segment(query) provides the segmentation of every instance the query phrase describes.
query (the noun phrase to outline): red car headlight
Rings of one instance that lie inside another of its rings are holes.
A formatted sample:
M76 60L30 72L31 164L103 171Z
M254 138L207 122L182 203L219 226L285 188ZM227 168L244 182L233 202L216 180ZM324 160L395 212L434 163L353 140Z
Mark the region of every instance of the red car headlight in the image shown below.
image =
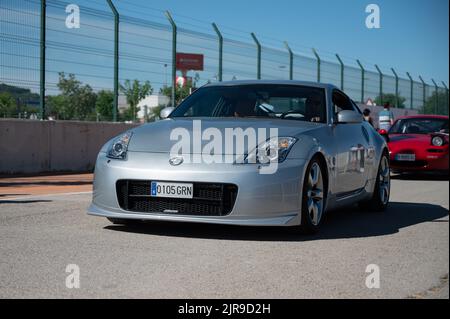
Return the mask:
M444 145L444 139L440 136L434 136L431 141L433 146L440 146Z

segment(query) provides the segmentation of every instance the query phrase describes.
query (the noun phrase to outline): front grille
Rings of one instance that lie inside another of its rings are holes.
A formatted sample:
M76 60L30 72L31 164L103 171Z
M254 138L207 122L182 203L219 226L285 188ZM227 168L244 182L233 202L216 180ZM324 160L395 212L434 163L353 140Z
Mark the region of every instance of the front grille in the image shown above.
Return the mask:
M208 216L223 216L228 215L232 210L236 199L238 187L232 184L210 183L193 183L193 198L189 199L150 197L151 181L133 180L119 180L116 184L116 188L118 201L121 208L127 211L133 212L189 215Z
M427 162L422 160L412 161L403 161L391 160L391 166L395 167L410 168L419 168L427 166Z

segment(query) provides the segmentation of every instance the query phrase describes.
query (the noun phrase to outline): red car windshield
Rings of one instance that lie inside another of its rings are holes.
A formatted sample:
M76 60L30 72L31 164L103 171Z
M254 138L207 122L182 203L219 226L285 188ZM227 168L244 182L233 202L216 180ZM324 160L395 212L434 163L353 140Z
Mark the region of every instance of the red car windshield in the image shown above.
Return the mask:
M427 134L440 132L441 133L449 133L449 127L448 120L444 119L422 118L408 118L406 119L401 119L395 122L391 128L388 134Z

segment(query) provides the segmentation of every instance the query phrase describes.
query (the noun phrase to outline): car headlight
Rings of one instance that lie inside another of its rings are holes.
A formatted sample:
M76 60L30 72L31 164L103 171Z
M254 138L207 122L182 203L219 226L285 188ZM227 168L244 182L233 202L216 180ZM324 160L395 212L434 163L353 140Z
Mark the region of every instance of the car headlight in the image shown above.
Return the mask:
M443 138L439 136L436 136L432 138L432 145L435 146L441 146L445 143L444 142Z
M107 157L115 159L120 159L124 160L126 158L128 147L128 145L132 135L132 132L127 132L123 134L114 139L110 145L107 151Z
M245 157L244 162L246 164L252 163L265 164L276 161L280 163L284 161L288 155L292 147L297 141L299 139L292 137L279 137L277 138L272 138L263 143L257 147L257 149L252 152Z

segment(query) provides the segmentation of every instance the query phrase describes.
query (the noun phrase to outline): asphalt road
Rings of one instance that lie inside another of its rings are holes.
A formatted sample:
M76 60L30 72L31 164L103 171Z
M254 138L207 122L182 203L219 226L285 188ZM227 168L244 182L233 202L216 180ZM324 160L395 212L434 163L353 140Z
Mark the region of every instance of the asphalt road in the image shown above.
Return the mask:
M136 227L113 226L105 219L86 215L86 209L90 201L90 194L52 195L40 195L0 200L0 298L120 298L124 297L153 298L406 298L449 298L449 229L448 220L449 198L449 181L445 180L408 178L394 180L390 207L386 213L371 213L349 209L335 212L327 216L323 229L318 235L308 236L283 228L256 228L170 223L151 223ZM80 289L67 289L66 284L66 268L67 264L77 264L80 270ZM366 266L374 263L380 268L380 289L366 288Z

